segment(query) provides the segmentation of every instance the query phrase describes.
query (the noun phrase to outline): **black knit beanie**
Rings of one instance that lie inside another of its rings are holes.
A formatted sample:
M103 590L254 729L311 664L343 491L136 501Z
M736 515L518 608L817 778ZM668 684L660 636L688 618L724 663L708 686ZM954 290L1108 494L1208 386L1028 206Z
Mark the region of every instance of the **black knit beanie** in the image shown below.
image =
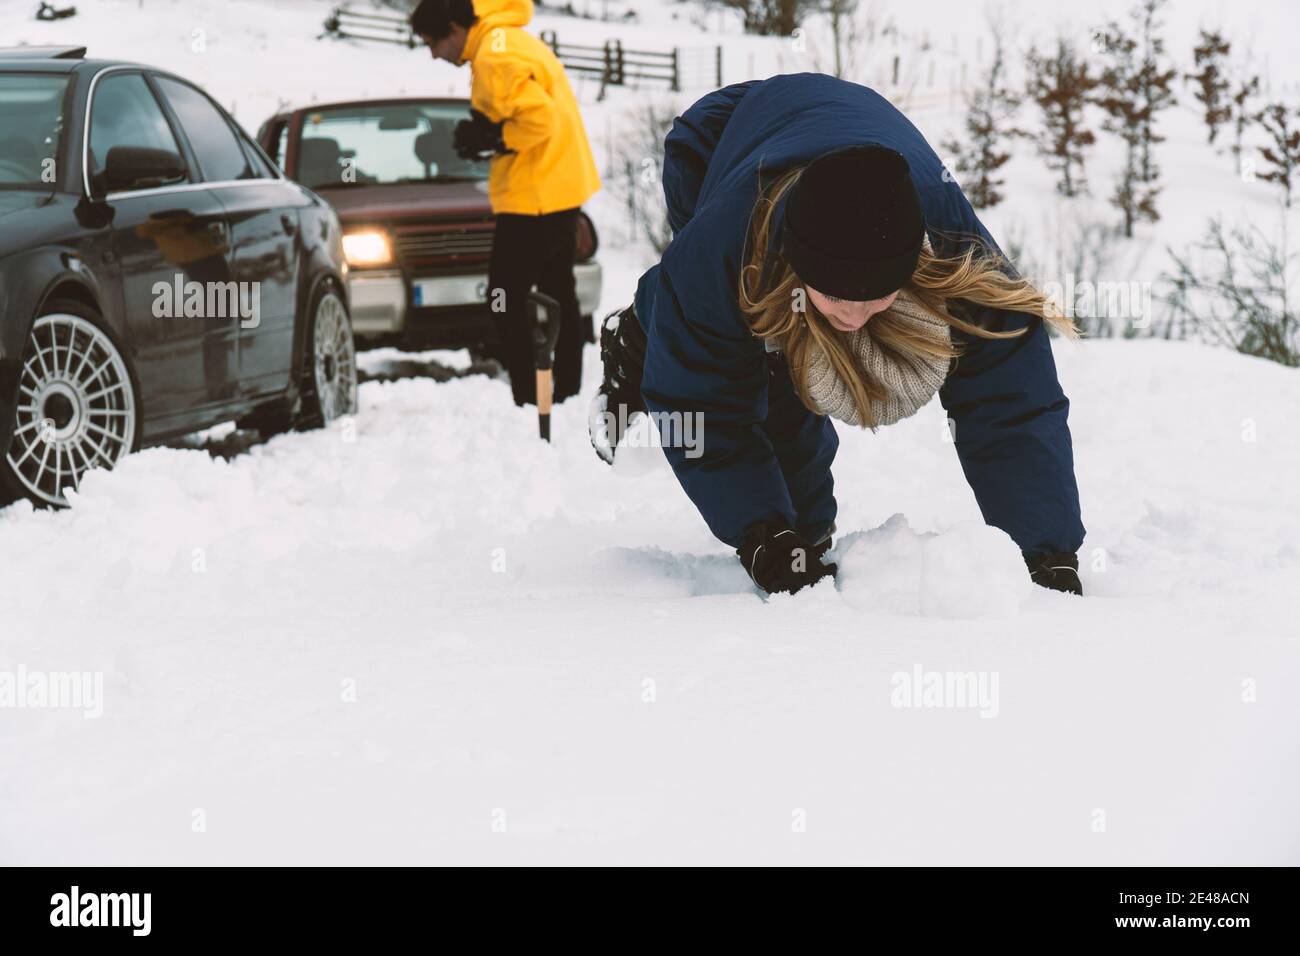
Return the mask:
M866 145L839 150L819 157L806 168L789 194L782 229L782 254L801 281L821 293L853 301L877 300L901 288L914 273L924 237L924 217L906 160L898 153L882 146Z

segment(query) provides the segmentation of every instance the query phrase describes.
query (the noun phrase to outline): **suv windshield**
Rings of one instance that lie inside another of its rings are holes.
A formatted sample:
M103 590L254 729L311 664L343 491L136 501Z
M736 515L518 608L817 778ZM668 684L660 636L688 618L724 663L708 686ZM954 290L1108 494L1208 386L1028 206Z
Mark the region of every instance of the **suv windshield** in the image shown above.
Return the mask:
M477 180L487 179L488 162L459 159L452 146L455 124L469 117L467 104L421 103L329 108L308 113L304 121L298 160L298 181L312 189L361 185Z
M64 123L63 111L68 77L59 75L0 73L0 189L20 189L53 190L55 183L56 165Z

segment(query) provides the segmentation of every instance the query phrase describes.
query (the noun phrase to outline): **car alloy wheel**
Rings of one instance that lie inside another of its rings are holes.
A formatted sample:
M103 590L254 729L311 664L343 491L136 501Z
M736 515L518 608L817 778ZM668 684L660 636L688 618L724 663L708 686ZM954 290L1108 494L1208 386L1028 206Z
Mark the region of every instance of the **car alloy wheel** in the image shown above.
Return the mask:
M10 470L31 497L51 505L66 506L65 489L78 489L85 472L94 467L112 468L134 448L137 408L134 388L124 359L107 335L93 323L77 315L60 313L43 316L34 323L20 372L15 428L6 460Z
M351 327L344 305L336 293L330 291L323 296L317 306L314 323L313 375L315 392L323 422L327 423L345 415L355 414L357 407L357 377L355 349Z

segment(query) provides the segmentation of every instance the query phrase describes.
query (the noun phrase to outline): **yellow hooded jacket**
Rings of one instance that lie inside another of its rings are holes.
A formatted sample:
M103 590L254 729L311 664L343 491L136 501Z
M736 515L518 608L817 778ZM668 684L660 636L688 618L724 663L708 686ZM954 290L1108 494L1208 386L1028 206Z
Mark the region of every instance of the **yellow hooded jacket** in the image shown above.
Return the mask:
M472 66L471 104L495 123L504 121L503 136L506 146L516 152L496 157L490 166L489 193L494 212L539 215L579 207L600 188L600 181L576 100L562 65L544 42L520 28L532 19L533 0L473 0L478 20L469 30L461 60Z

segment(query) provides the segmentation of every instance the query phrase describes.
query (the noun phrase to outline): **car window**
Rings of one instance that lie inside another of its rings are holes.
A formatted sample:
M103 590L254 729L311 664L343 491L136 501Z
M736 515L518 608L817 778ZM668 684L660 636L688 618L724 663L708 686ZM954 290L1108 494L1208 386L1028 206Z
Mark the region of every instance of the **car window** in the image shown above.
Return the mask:
M288 123L281 121L269 121L259 131L257 139L273 162L282 170L287 146L288 130Z
M56 162L64 125L63 108L68 79L60 76L14 74L0 74L0 189L52 188L55 182Z
M167 77L158 76L157 82L175 112L197 158L205 180L214 182L249 178L250 172L248 160L238 139L223 115L206 95L189 85Z
M469 117L467 103L416 102L400 104L373 104L344 107L326 107L309 112L304 119L297 159L297 180L310 188L317 189L355 185L462 181L487 179L489 167L487 162L459 158L453 146L456 124Z
M165 150L180 155L178 145L160 105L140 73L114 73L106 76L97 83L92 104L90 150L93 167L97 172L104 169L109 150L115 147L139 147Z
M241 136L241 141L245 149L252 171L252 177L257 178L279 178L275 170L252 141Z

